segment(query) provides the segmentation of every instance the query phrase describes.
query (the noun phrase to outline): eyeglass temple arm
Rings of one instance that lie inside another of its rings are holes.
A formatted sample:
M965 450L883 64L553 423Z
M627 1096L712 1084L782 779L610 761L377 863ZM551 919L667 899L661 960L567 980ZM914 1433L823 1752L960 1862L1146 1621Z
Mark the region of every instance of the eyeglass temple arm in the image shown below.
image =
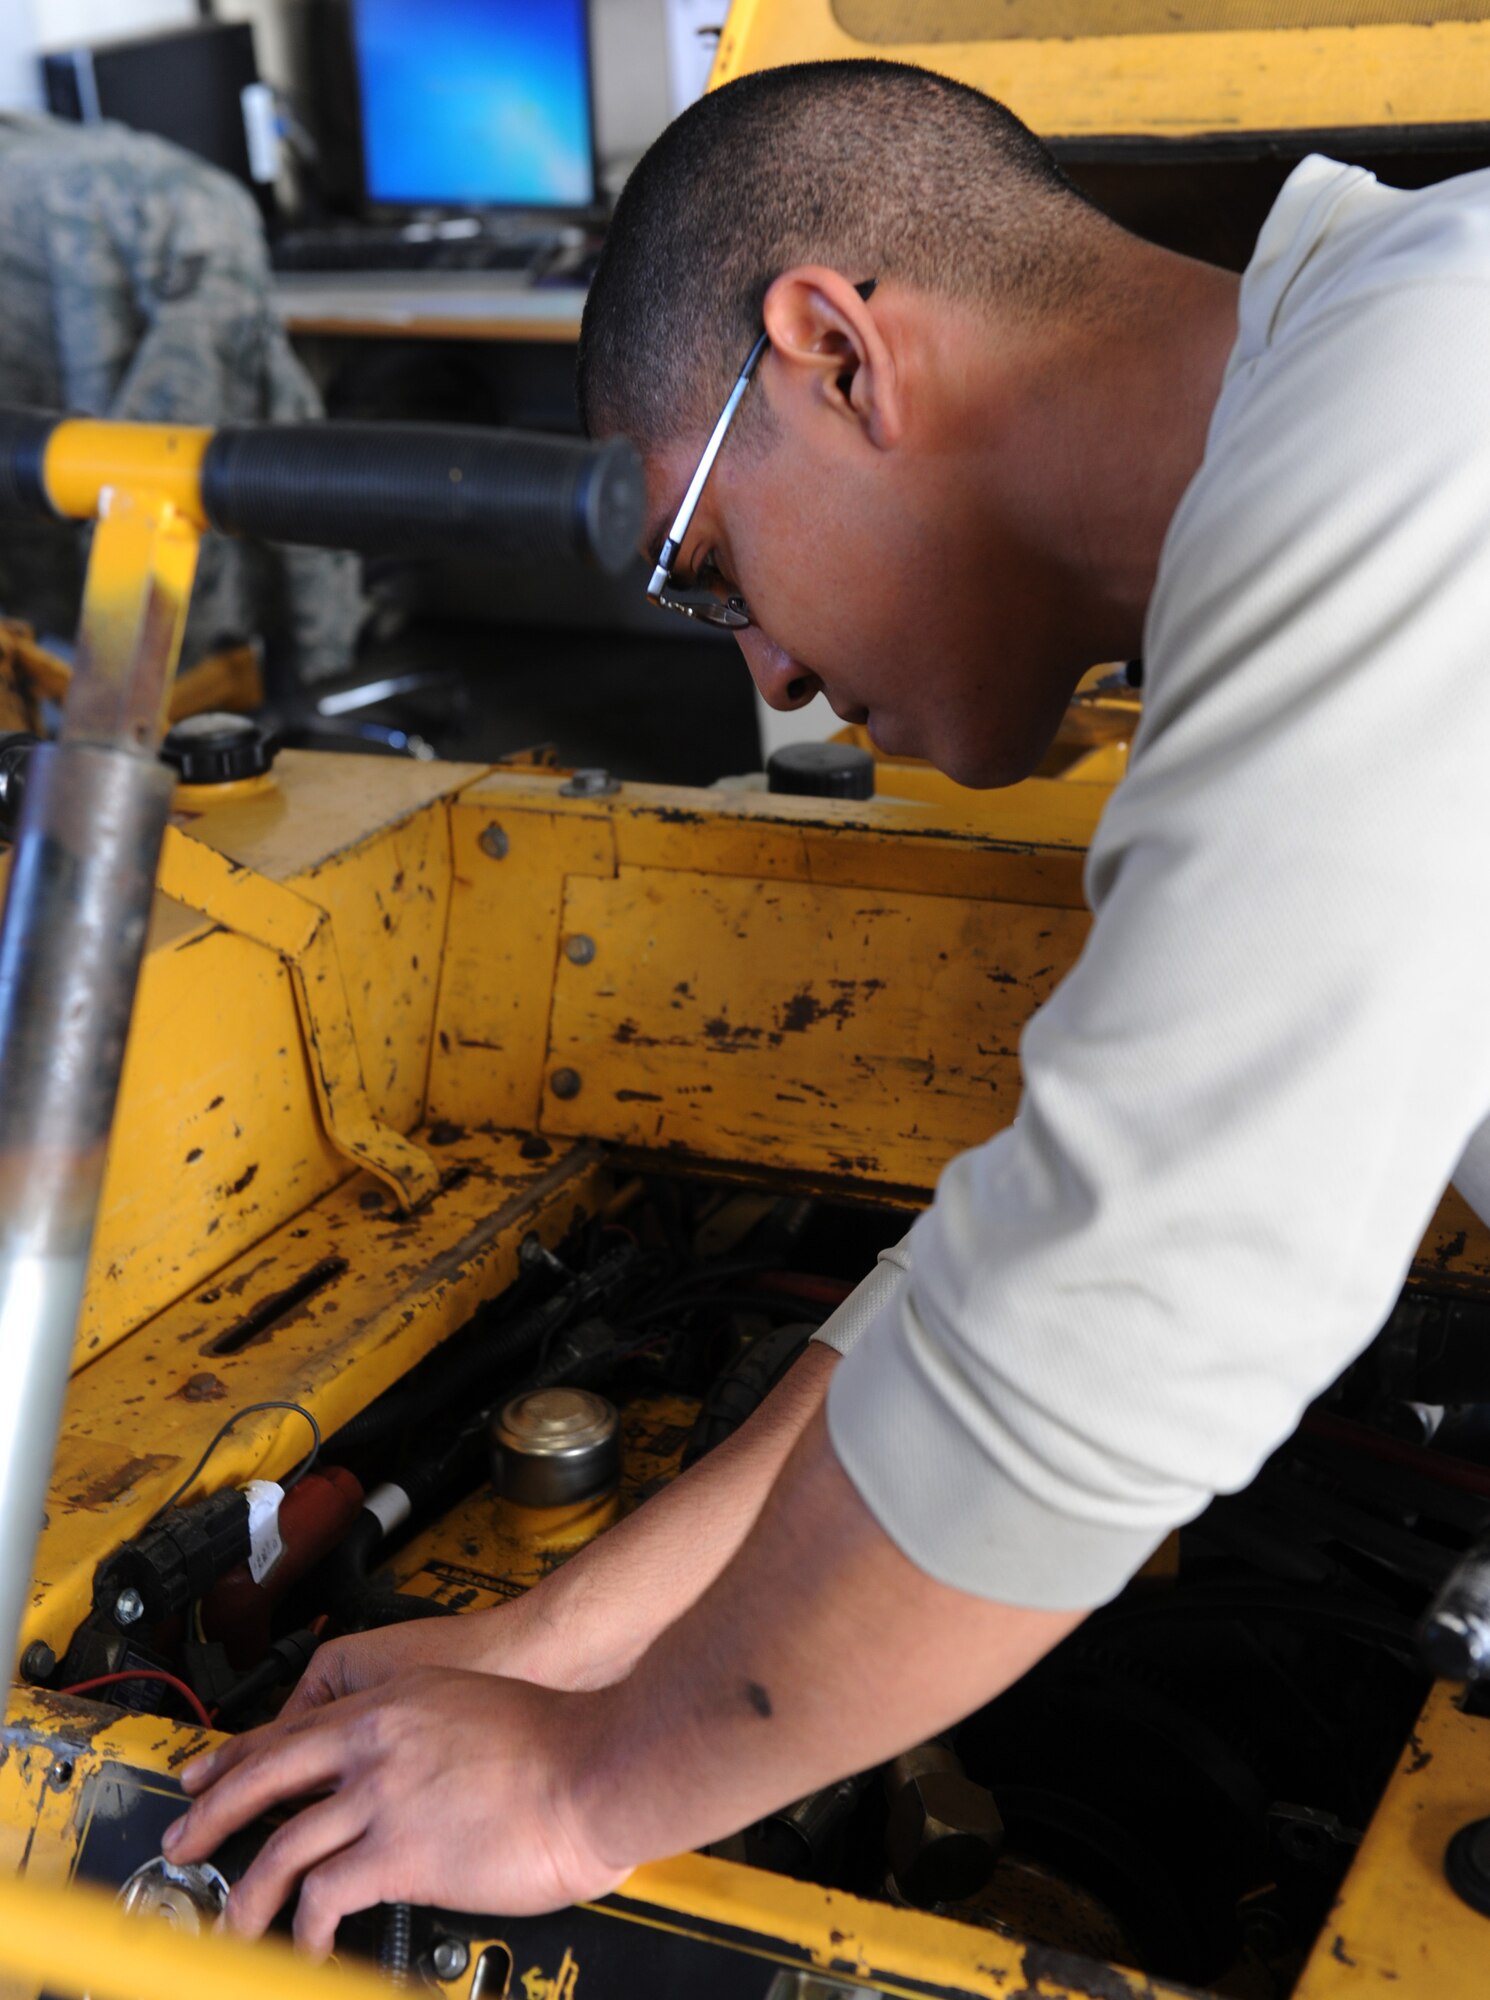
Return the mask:
M763 330L755 342L722 410L662 546L648 586L648 597L657 598L665 586L703 489L709 477L731 423L748 388L761 356L769 344L769 334ZM855 289L866 303L877 287L878 278L871 278L855 284Z
M769 343L769 336L763 331L752 348L717 421L663 545L649 588L649 595L654 595L663 588L730 425L748 388L759 359Z

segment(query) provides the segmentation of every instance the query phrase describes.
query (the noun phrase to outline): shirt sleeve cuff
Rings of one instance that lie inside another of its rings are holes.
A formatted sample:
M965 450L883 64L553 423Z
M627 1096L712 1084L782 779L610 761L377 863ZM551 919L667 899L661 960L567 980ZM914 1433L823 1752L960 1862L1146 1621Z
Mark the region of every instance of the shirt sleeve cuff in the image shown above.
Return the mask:
M881 1253L877 1265L816 1331L812 1338L844 1356L856 1344L865 1330L899 1295L907 1280L910 1267L909 1238Z
M942 1403L913 1358L905 1331L910 1289L905 1273L895 1272L870 1323L853 1327L853 1353L832 1373L826 1417L835 1455L882 1530L923 1573L956 1589L1013 1606L1061 1611L1089 1610L1115 1596L1173 1526L1121 1526L1070 1516L1033 1497L982 1450ZM839 1311L847 1312L886 1270L882 1264Z

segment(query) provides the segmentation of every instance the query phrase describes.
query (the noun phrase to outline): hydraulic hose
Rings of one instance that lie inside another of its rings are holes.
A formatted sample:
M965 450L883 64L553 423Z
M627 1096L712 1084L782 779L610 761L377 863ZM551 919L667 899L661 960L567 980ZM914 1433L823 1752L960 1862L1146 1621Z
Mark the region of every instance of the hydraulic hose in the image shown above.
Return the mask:
M338 1453L350 1453L395 1435L416 1433L441 1412L457 1407L492 1384L502 1370L514 1367L542 1348L547 1337L576 1315L623 1288L640 1262L638 1250L628 1242L607 1253L588 1270L574 1275L547 1300L512 1316L485 1336L462 1343L455 1351L434 1357L417 1383L396 1386L351 1419L336 1435L333 1446Z
M469 426L325 422L225 426L219 429L107 423L0 405L0 517L93 518L106 491L120 487L167 501L196 526L273 541L378 553L465 555L505 561L583 560L616 574L633 555L644 524L645 492L639 455L622 440L597 445L559 437Z

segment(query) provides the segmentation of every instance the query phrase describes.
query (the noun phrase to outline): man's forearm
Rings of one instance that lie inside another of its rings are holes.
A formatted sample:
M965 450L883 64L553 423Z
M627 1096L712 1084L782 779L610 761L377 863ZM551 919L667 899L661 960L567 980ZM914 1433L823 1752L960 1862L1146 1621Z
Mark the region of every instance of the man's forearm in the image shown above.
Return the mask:
M520 1656L514 1661L509 1641L496 1661L497 1671L595 1688L624 1675L662 1630L680 1617L713 1582L748 1535L772 1486L803 1430L822 1404L837 1354L813 1342L750 1419L700 1462L540 1584L519 1603L492 1615L501 1622L520 1618L525 1631ZM577 1657L584 1662L578 1678L569 1670Z
M1081 1612L1034 1611L997 1604L934 1582L899 1552L866 1509L832 1453L824 1413L815 1412L751 1534L712 1586L652 1647L624 1682L594 1697L576 1788L575 1807L599 1853L620 1865L631 1865L725 1836L809 1789L878 1763L951 1724L1010 1684L1081 1620Z

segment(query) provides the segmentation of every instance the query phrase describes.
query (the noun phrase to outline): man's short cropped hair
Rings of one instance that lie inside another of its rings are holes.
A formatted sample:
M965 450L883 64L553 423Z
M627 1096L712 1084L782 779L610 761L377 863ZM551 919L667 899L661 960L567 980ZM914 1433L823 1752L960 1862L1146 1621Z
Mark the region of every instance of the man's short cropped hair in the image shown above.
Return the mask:
M581 418L589 435L627 434L647 450L707 430L760 327L764 294L780 272L804 261L830 265L854 282L898 280L932 292L1025 312L1083 309L1094 231L1109 227L1071 186L1041 141L1001 103L969 87L909 65L869 59L789 65L744 76L704 96L672 123L639 163L621 195L586 305L577 364Z

